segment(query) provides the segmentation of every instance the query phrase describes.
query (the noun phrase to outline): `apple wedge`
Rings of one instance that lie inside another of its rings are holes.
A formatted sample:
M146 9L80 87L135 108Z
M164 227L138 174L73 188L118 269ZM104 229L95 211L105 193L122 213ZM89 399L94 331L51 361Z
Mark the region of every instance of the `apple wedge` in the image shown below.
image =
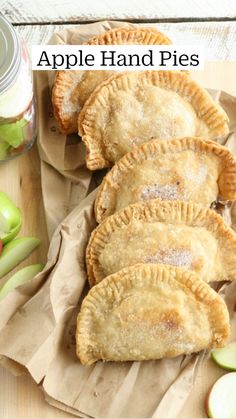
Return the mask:
M18 238L13 240L5 245L1 254L0 259L0 278L2 277L10 271L15 267L22 261L29 256L32 251L40 244L40 240L35 237L24 237Z
M211 356L214 361L221 367L228 370L235 371L236 371L236 341L235 341L223 348L214 350L211 352Z
M0 160L4 160L7 156L9 148L10 148L9 144L5 142L0 140Z
M4 285L0 290L0 300L1 300L11 291L17 287L24 284L25 283L34 278L37 274L43 270L44 265L42 264L35 264L27 266L21 269L12 276Z
M207 411L208 417L213 418L236 418L236 372L232 372L223 376L216 381L211 390L208 397L207 404Z
M0 192L0 238L4 245L11 240L17 235L20 230L22 223L22 216L21 212L15 205L12 201L4 192Z
M0 125L0 141L4 141L10 145L10 146L17 147L24 141L24 128L28 123L29 122L25 119L23 118L15 122L3 124Z

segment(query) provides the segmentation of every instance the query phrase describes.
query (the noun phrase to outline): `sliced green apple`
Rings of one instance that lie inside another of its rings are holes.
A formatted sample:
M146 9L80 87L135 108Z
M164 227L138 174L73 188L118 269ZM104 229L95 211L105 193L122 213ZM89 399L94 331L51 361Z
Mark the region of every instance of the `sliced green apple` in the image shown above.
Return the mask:
M216 382L213 386L209 394L207 401L207 411L208 417L213 418L236 418L236 372L232 372L223 376L219 379Z
M211 352L211 356L214 361L221 367L225 369L230 370L236 371L236 341L235 341L223 348L214 350Z
M0 140L5 142L12 146L13 147L18 147L24 140L24 130L23 132L24 127L28 124L28 121L24 118L21 119L15 122L0 125Z
M7 232L8 230L9 232L9 224L5 216L0 212L0 237L3 237ZM1 202L0 200L0 204L1 206Z
M21 211L17 208L13 202L4 192L0 192L0 238L4 244L13 239L17 235L20 230L22 223L22 216Z
M0 141L0 160L4 160L7 157L8 153L10 147L8 143Z
M0 290L0 300L4 298L7 294L15 288L21 285L34 278L38 273L42 271L44 265L40 264L34 264L28 266L21 269L12 276L4 285Z
M39 245L40 241L37 237L23 237L22 238L18 238L11 241L4 246L0 258L0 278L7 274L9 272L27 257L28 257L33 250Z

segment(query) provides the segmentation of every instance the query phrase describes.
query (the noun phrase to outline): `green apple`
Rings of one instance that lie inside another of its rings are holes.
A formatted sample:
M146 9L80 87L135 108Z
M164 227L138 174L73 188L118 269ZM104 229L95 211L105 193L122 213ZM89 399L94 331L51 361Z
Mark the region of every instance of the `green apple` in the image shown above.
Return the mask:
M7 274L9 272L27 257L28 257L33 250L40 244L40 240L35 237L21 237L23 238L18 238L11 241L4 246L0 258L0 278Z
M4 285L0 290L0 300L4 298L7 294L15 288L21 285L34 278L37 274L43 270L44 266L45 265L39 264L35 264L27 266L21 269L12 276Z
M211 356L214 361L221 367L225 369L230 370L236 371L236 341L231 343L225 347L220 349L216 349L211 352Z
M21 211L17 208L13 202L4 192L0 192L0 238L4 244L13 239L17 235L20 230L22 223L22 216Z
M24 140L24 130L23 132L24 127L28 124L28 121L23 118L18 121L12 123L2 124L0 126L0 140L5 142L7 143L14 148L19 146Z
M8 152L10 147L8 143L0 141L0 160L2 160L6 159L7 155L8 157Z
M219 378L213 386L208 396L206 404L207 406L207 413L208 417L213 418L236 418L236 372L231 372Z

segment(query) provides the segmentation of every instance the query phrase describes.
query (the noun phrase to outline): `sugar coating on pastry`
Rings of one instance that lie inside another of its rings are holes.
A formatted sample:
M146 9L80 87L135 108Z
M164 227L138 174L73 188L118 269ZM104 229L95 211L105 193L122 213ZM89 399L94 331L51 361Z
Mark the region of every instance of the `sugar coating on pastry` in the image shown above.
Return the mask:
M87 167L92 170L111 166L125 154L131 151L134 147L155 139L166 140L179 137L190 136L205 137L211 139L216 139L228 134L228 117L222 108L214 102L208 93L189 77L186 73L178 71L143 71L117 74L102 83L88 99L78 119L79 133L87 148Z
M93 231L86 250L86 257L88 276L91 285L98 283L107 276L127 267L140 262L147 263L171 264L189 269L198 273L203 280L207 282L213 281L232 280L236 279L236 233L224 223L223 218L212 210L191 202L173 201L167 201L156 199L130 205L107 218Z
M67 134L78 133L78 115L90 94L94 91L99 84L115 73L114 71L96 70L98 71L66 70L59 70L56 75L56 76L52 92L52 101L54 114L61 132Z
M103 180L97 195L95 205L96 221L101 222L108 216L132 203L158 198L166 200L175 200L190 201L209 206L219 198L223 200L236 200L236 160L233 154L226 148L217 143L206 139L194 137L187 137L180 139L173 139L167 142L154 140L135 148L120 159L106 175Z
M112 361L133 361L152 360L192 353L205 349L225 346L229 337L230 331L228 311L223 299L194 273L181 268L152 264L137 264L108 277L91 289L83 302L77 321L76 344L77 354L82 364L89 365L99 360Z
M96 71L70 70L59 70L56 75L52 93L52 101L55 117L58 123L61 132L66 134L77 133L78 129L77 119L78 115L86 101L100 83L104 81L115 73L115 71L98 70ZM164 34L154 28L124 27L107 31L93 38L86 43L89 45L118 45L127 44L154 45L171 44L170 39Z

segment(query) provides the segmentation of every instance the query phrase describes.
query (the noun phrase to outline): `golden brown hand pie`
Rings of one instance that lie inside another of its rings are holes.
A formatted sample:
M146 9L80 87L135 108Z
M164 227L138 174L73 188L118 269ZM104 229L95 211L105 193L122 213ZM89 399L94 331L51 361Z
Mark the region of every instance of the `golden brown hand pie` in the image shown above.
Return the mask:
M178 201L164 201L157 199L131 205L109 217L93 231L86 252L87 268L90 285L96 284L107 276L116 272L123 268L139 263L158 263L184 267L198 273L205 282L213 281L230 280L236 279L236 234L224 222L221 216L210 209L196 204Z
M208 93L189 77L186 73L178 71L145 71L117 74L105 81L91 94L79 116L79 132L87 148L87 155L86 164L89 169L94 170L111 166L126 153L132 150L134 146L140 145L153 139L169 139L179 137L190 136L205 137L213 140L228 134L228 117L222 108L214 102Z
M78 115L86 100L99 84L116 72L114 71L73 71L62 70L57 72L52 94L52 100L55 116L59 125L61 132L68 134L78 132L78 126L77 121ZM87 44L92 45L112 45L131 44L154 45L171 44L171 40L162 33L153 28L129 28L124 27L108 31L91 39Z
M121 158L105 176L98 193L95 203L96 220L100 223L108 216L132 203L157 198L173 200L191 201L208 206L220 196L220 200L236 200L236 159L228 149L212 141L208 141L195 137L188 137L181 139L176 139L165 142L154 140L138 147Z
M91 289L82 304L81 311L78 317L76 338L77 344L77 354L82 364L89 365L101 359L108 361L135 361L159 359L165 357L173 357L183 354L190 354L205 349L224 346L227 342L230 333L229 318L228 312L223 299L194 273L180 268L160 265L138 264L108 277L98 285Z

